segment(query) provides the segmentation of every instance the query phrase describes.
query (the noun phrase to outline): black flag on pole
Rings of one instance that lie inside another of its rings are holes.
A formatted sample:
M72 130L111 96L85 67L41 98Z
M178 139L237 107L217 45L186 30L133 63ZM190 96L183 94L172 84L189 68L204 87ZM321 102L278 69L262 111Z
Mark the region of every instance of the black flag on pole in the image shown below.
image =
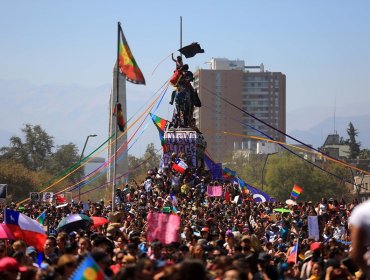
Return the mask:
M181 48L181 49L177 50L187 58L193 57L194 56L198 53L204 53L204 49L201 48L199 44L200 43L195 42L191 44Z

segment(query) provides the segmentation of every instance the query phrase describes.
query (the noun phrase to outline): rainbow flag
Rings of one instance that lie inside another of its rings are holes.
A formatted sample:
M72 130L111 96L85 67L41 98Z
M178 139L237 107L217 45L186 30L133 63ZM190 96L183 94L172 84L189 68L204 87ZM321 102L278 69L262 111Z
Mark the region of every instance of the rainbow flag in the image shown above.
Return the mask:
M118 25L119 29L120 40L119 45L119 63L118 61L120 72L126 76L126 80L136 84L144 84L145 86L145 79L138 65L135 60L131 51L129 47L126 39L124 35L121 27L120 24Z
M291 193L291 198L296 199L297 199L299 195L303 192L303 190L300 186L296 185L295 184Z
M42 225L44 225L44 222L46 218L46 210L44 211L38 216L36 220Z
M90 254L88 254L81 263L78 268L74 271L72 277L69 279L74 280L102 280L107 279L104 273L97 263L93 259Z

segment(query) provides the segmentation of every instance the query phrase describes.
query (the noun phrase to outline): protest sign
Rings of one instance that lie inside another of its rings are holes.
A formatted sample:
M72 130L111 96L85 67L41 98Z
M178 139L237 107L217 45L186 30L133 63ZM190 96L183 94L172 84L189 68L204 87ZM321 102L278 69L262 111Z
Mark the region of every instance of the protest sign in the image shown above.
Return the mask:
M47 203L52 203L54 197L54 193L52 192L44 192L43 194L43 198L42 200Z
M38 192L30 192L30 198L31 202L39 202L40 200L40 193Z
M178 242L179 240L180 217L178 215L158 213L154 212L150 212L147 217L148 226L147 231L147 240L150 242L157 239L161 242L165 244L169 244L173 242Z
M222 186L207 186L207 192L208 196L213 197L218 197L222 196Z
M308 232L309 238L313 237L316 241L319 240L319 234L318 217L316 216L308 216Z
M87 202L83 202L83 210L85 211L89 211L89 203Z

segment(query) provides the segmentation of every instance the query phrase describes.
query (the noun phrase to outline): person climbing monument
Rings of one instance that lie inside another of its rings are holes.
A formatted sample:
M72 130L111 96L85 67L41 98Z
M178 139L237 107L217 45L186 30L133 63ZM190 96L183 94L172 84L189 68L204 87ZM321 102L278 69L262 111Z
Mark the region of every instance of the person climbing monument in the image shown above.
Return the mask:
M177 56L176 60L175 58L174 60L174 56L172 52L171 56L172 54L172 59L176 64L176 70L180 70L182 68L183 64L182 58L181 56Z

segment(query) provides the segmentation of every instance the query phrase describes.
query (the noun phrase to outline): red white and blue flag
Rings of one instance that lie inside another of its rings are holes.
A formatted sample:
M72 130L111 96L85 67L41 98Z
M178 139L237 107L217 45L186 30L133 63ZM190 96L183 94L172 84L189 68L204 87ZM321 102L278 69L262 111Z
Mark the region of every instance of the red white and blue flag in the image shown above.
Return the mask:
M298 250L298 242L296 242L294 246L287 259L287 263L295 263L297 262Z
M182 174L184 174L186 170L188 167L188 166L184 161L180 159L176 159L172 166L172 169Z
M9 209L5 209L5 223L12 232L16 239L24 240L28 246L34 246L40 253L43 249L44 244L47 238L47 236L44 230L38 221L32 219L27 216L16 211Z

